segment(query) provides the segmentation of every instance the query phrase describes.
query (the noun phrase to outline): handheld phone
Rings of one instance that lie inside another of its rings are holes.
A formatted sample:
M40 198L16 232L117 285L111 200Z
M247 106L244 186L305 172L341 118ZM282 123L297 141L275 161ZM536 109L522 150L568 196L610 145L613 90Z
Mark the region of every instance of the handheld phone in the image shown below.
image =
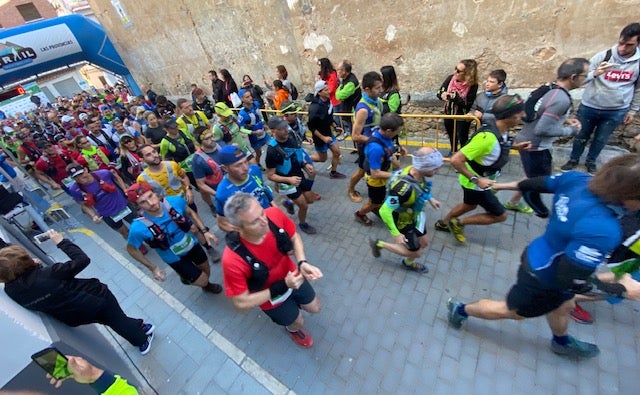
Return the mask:
M48 347L36 353L31 356L32 360L55 379L63 379L69 377L73 374L69 369L68 364L68 360L64 354L54 347Z
M50 235L49 232L46 232L36 235L33 237L35 241L39 244L41 244L46 241L50 239Z

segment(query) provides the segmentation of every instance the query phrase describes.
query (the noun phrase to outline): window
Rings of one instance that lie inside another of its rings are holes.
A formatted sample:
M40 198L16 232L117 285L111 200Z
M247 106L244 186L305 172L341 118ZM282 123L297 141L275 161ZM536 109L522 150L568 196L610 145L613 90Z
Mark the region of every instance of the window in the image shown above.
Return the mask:
M41 15L33 3L24 3L26 4L17 5L16 7L23 18L25 22L43 19Z

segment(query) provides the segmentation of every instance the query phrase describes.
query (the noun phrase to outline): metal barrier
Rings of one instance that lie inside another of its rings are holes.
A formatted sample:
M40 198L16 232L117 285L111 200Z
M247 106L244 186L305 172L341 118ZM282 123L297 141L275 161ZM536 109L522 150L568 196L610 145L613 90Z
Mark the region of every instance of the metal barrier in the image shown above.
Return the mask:
M450 119L468 121L474 121L470 135L474 132L479 124L480 126L480 119L472 115L418 114L400 114L405 122L402 131L399 136L400 141L402 145L419 147L428 146L438 149L451 149L443 124L439 121L445 119ZM348 150L356 150L351 141L350 136L346 136L341 143L341 149ZM341 127L344 127L343 119L353 119L353 114L349 113L335 113L333 114L341 120ZM262 112L268 114L279 115L279 111L274 109L263 109ZM455 140L457 123L454 123L454 138ZM300 111L299 114L305 116L309 113L305 111Z

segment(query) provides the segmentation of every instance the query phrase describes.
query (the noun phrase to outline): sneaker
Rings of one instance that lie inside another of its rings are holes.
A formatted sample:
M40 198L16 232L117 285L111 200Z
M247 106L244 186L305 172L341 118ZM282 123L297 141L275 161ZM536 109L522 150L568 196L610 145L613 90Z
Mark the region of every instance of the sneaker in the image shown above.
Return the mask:
M147 334L147 339L140 347L139 345L139 350L141 354L142 355L146 355L150 350L152 341L154 337L154 334L152 333L148 335Z
M514 204L510 201L508 201L504 203L504 207L509 210L516 211L526 214L532 214L534 210L525 203L521 201L517 204Z
M155 327L153 324L149 323L145 323L143 322L141 326L142 329L147 336L152 335L150 334L154 333Z
M146 255L149 251L147 247L143 244L142 244L139 249L140 252L144 255Z
M434 227L435 229L440 231L449 232L449 226L442 220L437 220L434 225Z
M561 171L564 172L570 171L575 169L578 165L578 161L574 160L569 160L568 162L561 167Z
M222 292L223 288L220 284L214 283L209 283L204 287L201 289L205 292L216 294L218 294Z
M314 343L313 339L306 331L301 328L294 332L289 331L285 326L285 329L292 340L297 344L302 347L306 348L310 348Z
M595 175L595 174L597 171L597 167L595 163L585 163L586 171L591 175Z
M462 303L449 298L447 302L448 314L448 320L451 326L456 329L460 329L468 317L463 316L458 312L458 308Z
M582 308L581 306L576 303L576 306L570 313L571 318L576 322L581 324L585 324L588 325L593 323L594 321L590 313Z
M407 270L414 271L421 274L425 274L429 272L429 269L423 264L419 264L421 263L414 262L411 264L407 264L404 258L402 260L402 267Z
M307 223L300 223L299 226L300 229L307 234L313 235L317 233L316 229L312 226Z
M286 210L288 214L293 215L295 214L295 209L294 204L291 200L287 199L282 203Z
M380 248L377 244L378 240L370 239L369 242L369 244L371 248L372 254L375 258L379 258L381 255L381 246Z
M342 179L346 178L346 175L338 172L336 171L331 171L329 177L331 179Z
M210 248L206 250L207 254L210 259L212 263L219 263L221 259L221 255L214 247L210 247Z
M352 202L357 203L363 202L362 201L363 199L360 194L357 190L353 190L355 191L348 191L348 195Z
M372 224L372 220L369 218L368 218L366 214L362 214L358 211L357 210L354 214L356 220L366 226L371 226Z
M458 219L454 217L450 219L448 225L450 233L454 236L457 241L461 243L465 243L466 239L464 233L464 226L460 224Z
M569 340L568 344L564 345L559 345L556 341L552 339L550 349L555 353L559 355L563 355L572 358L591 358L595 357L599 355L600 351L597 345L585 342L580 341L571 336L568 336Z

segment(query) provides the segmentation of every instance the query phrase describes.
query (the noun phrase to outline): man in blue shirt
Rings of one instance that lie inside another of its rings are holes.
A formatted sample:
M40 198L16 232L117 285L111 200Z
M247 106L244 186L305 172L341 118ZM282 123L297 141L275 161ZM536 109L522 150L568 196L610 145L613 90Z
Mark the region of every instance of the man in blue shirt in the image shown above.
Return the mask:
M238 191L248 193L254 196L263 208L271 207L273 198L270 188L263 183L262 174L260 167L253 164L249 165L247 159L247 155L235 145L228 145L220 148L219 163L226 174L216 189L215 206L217 214L218 227L224 231L229 232L233 230L224 215L224 205L228 199Z
M499 190L506 189L521 190L532 207L539 215L548 215L548 211L541 203L539 193L554 193L553 208L546 231L526 248L523 254L516 284L510 290L505 301L483 299L473 303L466 304L448 299L449 323L458 330L469 316L492 320L503 319L522 319L546 315L552 333L551 350L557 354L577 358L591 358L600 354L597 345L580 341L568 335L569 314L575 305L575 294L587 292L591 289L588 280L598 265L605 262L609 254L621 243L621 230L614 205L620 205L628 210L640 210L640 155L630 154L612 159L593 177L578 172L528 179L517 183L493 184L493 188Z

